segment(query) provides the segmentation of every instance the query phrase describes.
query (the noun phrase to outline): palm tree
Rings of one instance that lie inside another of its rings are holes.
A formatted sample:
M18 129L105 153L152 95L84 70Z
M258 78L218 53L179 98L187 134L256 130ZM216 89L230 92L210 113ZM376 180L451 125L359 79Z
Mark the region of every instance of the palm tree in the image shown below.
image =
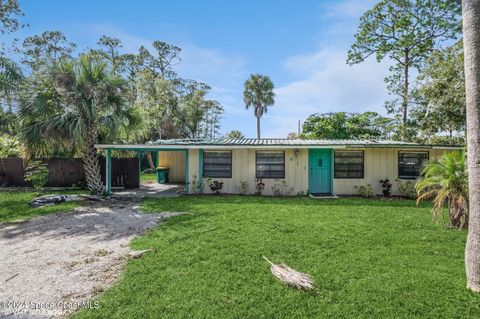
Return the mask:
M273 83L269 77L264 75L256 74L252 74L249 79L245 82L244 87L244 101L246 108L253 107L254 109L254 114L257 119L257 138L260 138L260 119L264 113L267 113L268 107L274 104L274 99L275 95L273 91L274 87Z
M462 0L463 22L463 35L465 67L466 101L467 128L468 171L469 173L469 219L468 234L465 253L465 258L467 281L467 288L480 293L480 54L480 0Z
M0 56L0 97L7 102L6 103L11 110L12 96L16 91L20 83L24 79L23 74L19 66L13 61L4 56Z
M20 106L20 115L22 126L21 135L27 147L37 155L49 149L68 145L74 148L82 156L87 186L92 193L103 194L104 188L101 179L98 153L94 146L101 136L106 140L112 140L120 130L137 125L138 118L134 109L128 106L125 98L126 84L124 80L113 73L107 64L101 58L90 55L84 55L74 61L62 60L52 65L46 66L37 72L28 80L21 93Z
M468 226L468 182L465 158L465 151L460 152L450 152L445 154L440 158L429 161L423 171L424 178L418 181L416 185L416 190L418 195L417 202L433 199L433 205L432 214L434 220L437 215L442 213L445 203L448 207L448 215L452 227L460 229Z
M242 131L237 130L233 130L231 131L227 134L228 139L229 138L233 138L238 139L244 138L244 135L240 132Z

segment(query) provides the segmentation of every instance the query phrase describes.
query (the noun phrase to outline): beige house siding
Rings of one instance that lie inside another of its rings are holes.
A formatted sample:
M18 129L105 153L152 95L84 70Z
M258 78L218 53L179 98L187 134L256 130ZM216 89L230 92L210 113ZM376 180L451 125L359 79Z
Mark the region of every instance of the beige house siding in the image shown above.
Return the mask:
M398 151L414 151L429 152L429 159L437 157L450 150L444 149L420 149L384 148L347 148L339 150L364 150L364 179L333 179L333 193L339 195L353 195L357 193L353 186L371 184L377 194L381 194L380 179L388 178L393 182L392 195L400 195L395 181L398 176ZM240 193L240 186L242 181L248 182L247 194L255 194L256 178L256 151L263 151L259 149L237 149L232 149L232 178L214 178L224 182L223 193ZM278 149L278 151L285 151L285 180L287 184L287 195L305 194L308 190L308 149L298 149L298 155L295 149ZM159 151L159 165L170 167L170 181L182 183L185 181L185 151ZM199 193L198 178L200 170L199 149L190 149L188 153L189 169L188 173L189 183L189 193ZM263 179L265 186L263 195L273 195L274 179ZM205 194L211 192L207 184L207 180L205 177L203 190ZM332 169L332 178L334 173Z
M185 151L159 151L157 158L157 166L162 167L169 167L169 181L172 183L185 183L185 170L186 166L185 157Z
M393 182L392 191L392 195L401 195L395 182L398 177L398 151L415 152L429 152L429 160L438 157L448 150L434 149L413 149L391 148L367 148L365 149L347 149L350 150L364 150L364 179L338 179L334 178L333 183L333 192L337 195L347 195L358 194L354 186L357 186L369 184L373 187L376 194L381 195L382 193L382 189L379 180L386 178Z
M224 181L223 193L240 193L240 186L242 181L248 182L247 194L254 194L256 186L255 178L256 179L256 150L250 149L234 149L232 152L232 178L215 178L215 180ZM307 172L308 150L300 150L297 158L293 149L285 150L285 180L287 181L288 193L294 196L300 192L306 193L308 186ZM195 193L199 191L194 185L194 180L198 181L199 171L199 150L189 150L189 172L190 182L189 193ZM265 186L263 195L272 195L273 191L274 179L263 179ZM207 178L204 178L204 183L203 192L207 194L211 192L207 184Z

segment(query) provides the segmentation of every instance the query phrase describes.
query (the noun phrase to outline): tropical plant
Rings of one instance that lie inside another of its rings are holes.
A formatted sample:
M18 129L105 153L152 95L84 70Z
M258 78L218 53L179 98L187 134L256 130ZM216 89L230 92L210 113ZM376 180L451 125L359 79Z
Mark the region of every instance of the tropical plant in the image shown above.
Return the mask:
M47 165L39 161L32 161L27 168L26 172L24 177L25 181L30 182L37 192L40 192L41 190L46 184L48 180L49 171Z
M19 5L18 0L8 0L6 1L0 1L0 33L3 34L12 33L25 26L19 20L20 17L25 16Z
M379 181L379 184L380 182L382 188L382 192L384 196L385 197L389 197L391 196L391 192L392 184L389 180L390 179L386 178Z
M209 187L213 193L214 192L217 195L219 195L222 188L223 188L225 182L221 181L214 180L209 183Z
M244 135L240 132L242 131L237 130L233 130L231 131L227 134L228 139L229 138L235 138L239 139L244 138Z
M0 98L5 101L11 112L11 108L13 96L18 88L19 85L23 79L23 74L19 66L15 62L4 56L0 56Z
M406 180L396 179L395 181L397 184L398 189L400 193L404 196L408 198L413 199L417 198L417 193L415 188L416 182L411 180Z
M480 80L480 0L462 0L463 22L463 37L465 56L466 109L467 125L467 139L468 161L469 185L469 219L468 234L465 252L465 258L467 282L467 287L473 291L480 292L480 164Z
M445 203L448 207L448 216L452 227L457 228L463 228L467 227L468 221L468 182L465 157L465 152L450 152L443 155L437 159L430 160L425 167L422 173L424 177L416 183L416 189L418 196L417 203L423 200L433 200L433 205L432 214L434 219L443 212Z
M260 119L268 110L268 106L274 105L274 99L275 95L273 91L274 85L270 78L266 76L258 74L252 74L248 80L244 84L244 90L243 95L245 104L247 109L251 106L254 110L254 114L257 120L257 138L261 137L260 123Z
M255 195L262 195L262 193L265 187L265 184L262 179L256 179L255 182L256 182L255 189Z
M6 135L0 135L0 158L16 157L20 157L21 153L21 146L18 140L14 137L4 134Z
M371 199L376 197L375 193L371 184L368 184L364 185L358 185L360 186L355 185L354 188L356 189L359 196L365 198Z
M112 73L107 64L99 56L84 55L74 60L62 60L57 63L43 67L33 74L26 84L22 91L19 111L22 124L21 136L27 147L35 153L40 154L53 146L72 145L80 151L83 161L88 189L94 193L101 194L104 190L100 174L99 157L94 145L99 142L113 141L122 130L134 127L139 120L135 109L127 105L123 94L125 87L125 81Z
M422 133L430 137L438 133L448 132L448 144L455 144L454 133L457 135L464 133L466 124L465 109L465 87L463 45L460 40L458 43L445 49L434 51L428 59L418 78L419 86L414 91L414 96L418 105L412 109L412 118L418 123ZM429 139L428 143L432 143Z
M45 64L54 63L60 60L60 59L70 57L76 46L74 43L69 42L65 35L59 31L46 31L41 34L32 36L25 38L22 44L22 49L18 49L23 56L22 59L22 63L26 64L33 70L37 70Z
M371 138L387 138L392 129L392 124L395 119L384 117L375 112L354 113L340 112L333 112L331 113L323 113L310 115L305 121L303 125L301 137L309 139L348 139Z

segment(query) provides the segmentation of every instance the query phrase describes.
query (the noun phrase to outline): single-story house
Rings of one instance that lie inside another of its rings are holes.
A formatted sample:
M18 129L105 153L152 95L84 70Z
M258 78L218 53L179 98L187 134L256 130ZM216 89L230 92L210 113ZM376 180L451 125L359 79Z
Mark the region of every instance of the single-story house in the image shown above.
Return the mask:
M462 146L440 146L385 140L308 140L264 138L260 139L242 138L237 139L221 138L219 139L184 139L162 140L140 145L124 145L102 144L95 147L106 151L107 167L112 150L122 150L158 152L158 166L169 167L169 182L185 184L186 193L211 192L208 184L214 181L223 182L222 193L255 193L257 186L260 182L264 184L263 195L273 195L276 191L286 195L311 194L357 195L356 186L371 184L377 194L382 194L382 189L379 180L387 178L393 183L392 195L400 195L395 179L414 180L418 178L423 164L428 160L440 156L446 152L460 150ZM110 191L108 181L107 175L107 191Z

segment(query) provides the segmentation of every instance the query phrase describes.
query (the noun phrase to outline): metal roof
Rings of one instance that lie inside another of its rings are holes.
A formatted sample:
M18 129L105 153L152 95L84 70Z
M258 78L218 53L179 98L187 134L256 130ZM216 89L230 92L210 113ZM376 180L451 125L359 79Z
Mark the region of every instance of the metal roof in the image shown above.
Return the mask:
M150 145L211 145L234 146L305 146L322 145L322 146L337 145L397 145L401 146L406 145L412 146L420 144L406 142L386 140L360 140L352 139L348 140L336 139L324 139L320 140L302 139L270 138L209 138L205 139L175 139L159 140L147 143Z
M159 140L142 144L123 145L109 144L98 144L95 148L104 149L108 148L117 149L131 149L135 150L144 149L171 149L226 148L287 148L305 148L312 147L327 148L368 147L386 147L409 148L437 148L448 149L446 148L459 149L463 146L450 146L428 145L407 142L387 140L363 139L327 139L315 140L271 138L263 138L259 139L253 138L209 138L207 139L173 139Z

